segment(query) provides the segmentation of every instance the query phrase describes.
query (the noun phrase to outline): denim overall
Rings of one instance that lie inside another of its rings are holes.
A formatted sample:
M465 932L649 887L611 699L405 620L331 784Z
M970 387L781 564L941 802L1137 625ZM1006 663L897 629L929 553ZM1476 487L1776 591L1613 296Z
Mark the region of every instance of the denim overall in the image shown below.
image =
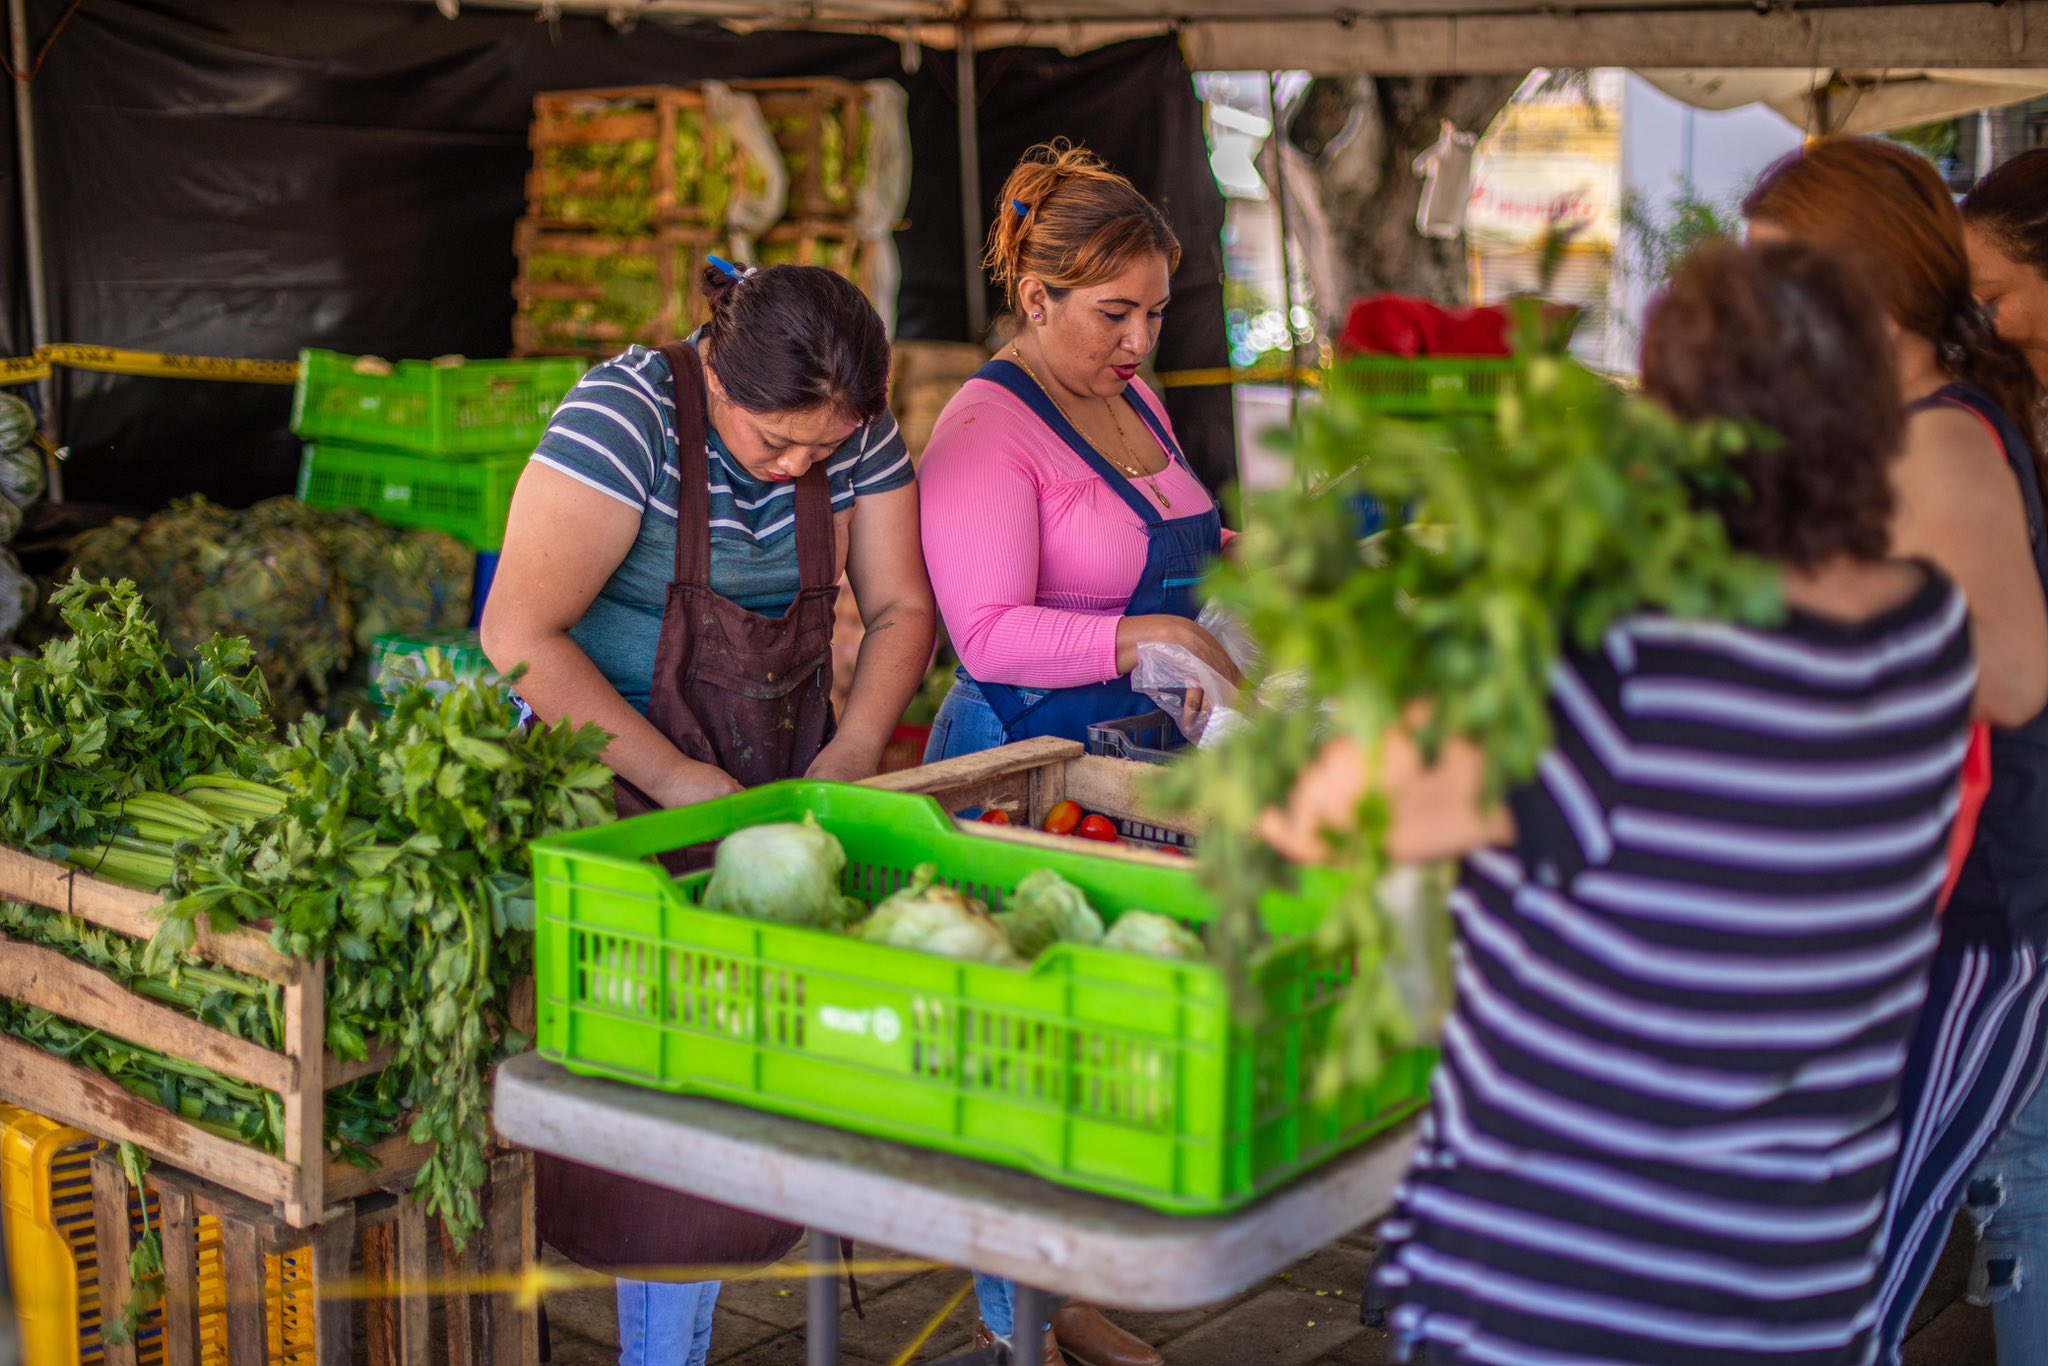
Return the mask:
M1142 520L1149 542L1144 570L1124 614L1130 616L1171 614L1195 619L1199 608L1194 589L1221 549L1221 520L1215 505L1196 515L1167 518L1072 426L1041 387L1013 362L997 358L983 367L976 377L1001 385L1020 400L1079 456ZM1155 709L1152 702L1133 690L1127 677L1047 691L975 680L962 668L961 684L978 690L1001 729L1004 744L1050 736L1085 742L1090 724L1140 715ZM1171 458L1186 467L1186 459L1158 414L1140 395L1127 390L1124 397ZM937 746L958 754L974 750L948 745L936 735Z

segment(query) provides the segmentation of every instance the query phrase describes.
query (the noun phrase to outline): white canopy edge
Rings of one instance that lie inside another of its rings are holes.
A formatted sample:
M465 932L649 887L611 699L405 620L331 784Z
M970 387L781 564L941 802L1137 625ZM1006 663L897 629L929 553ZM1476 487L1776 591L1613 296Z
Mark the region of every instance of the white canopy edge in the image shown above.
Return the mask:
M2048 65L2048 0L1928 0L1798 6L1778 0L1761 11L1749 0L1588 0L1575 7L1516 0L1358 0L1340 5L1321 0L1012 0L977 6L966 0L735 0L436 0L485 7L603 14L622 21L649 15L717 20L737 30L800 29L865 33L940 47L952 46L960 23L971 22L977 48L1029 43L1079 52L1138 37L1176 33L1197 70L1301 70L1328 76L1514 73L1544 66L1661 68L2006 69Z
M1795 124L1816 132L1877 133L1954 118L2048 95L2048 71L2027 68L1930 70L1896 69L1881 71L1785 70L1640 70L1636 73L1671 96L1701 109L1724 110L1755 103L1765 104Z

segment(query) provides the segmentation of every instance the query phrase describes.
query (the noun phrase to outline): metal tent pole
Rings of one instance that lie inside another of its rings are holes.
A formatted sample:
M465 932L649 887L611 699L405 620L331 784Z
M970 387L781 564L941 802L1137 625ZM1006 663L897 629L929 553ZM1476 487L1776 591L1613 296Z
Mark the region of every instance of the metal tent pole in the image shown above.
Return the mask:
M978 121L979 101L971 4L964 7L956 28L956 61L958 104L958 128L967 320L971 340L984 345L989 321L981 258L984 233Z
M23 246L30 313L30 346L39 349L51 342L42 224L42 208L29 77L32 63L26 0L9 0L10 61L14 71L14 100L22 211ZM44 428L55 440L57 422L54 379L45 379L35 384ZM62 501L61 474L54 460L49 462L49 495L52 501Z
M1277 101L1277 73L1269 71L1267 81L1274 153L1274 195L1277 205L1285 330L1288 341L1287 350L1290 424L1298 417L1300 394L1299 369L1299 345L1293 315L1295 305L1293 282L1290 223L1285 166L1287 142Z

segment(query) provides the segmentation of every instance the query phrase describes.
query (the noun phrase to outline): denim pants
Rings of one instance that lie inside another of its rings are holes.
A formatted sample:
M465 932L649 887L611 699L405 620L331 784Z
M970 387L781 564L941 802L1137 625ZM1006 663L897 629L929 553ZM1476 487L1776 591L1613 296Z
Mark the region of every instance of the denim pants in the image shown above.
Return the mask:
M963 675L957 678L936 715L924 758L926 764L998 748L1008 743L1005 728L975 682ZM1025 701L1041 697L1042 693L1023 691Z
M621 1279L616 1282L622 1366L706 1366L711 1346L715 1307L722 1284L716 1281L683 1283L644 1282Z
M2048 1085L2040 1089L1982 1159L1965 1188L1964 1210L1976 1228L1978 1240L1970 1285L1970 1300L1993 1307L2000 1366L2048 1362L2048 1255Z

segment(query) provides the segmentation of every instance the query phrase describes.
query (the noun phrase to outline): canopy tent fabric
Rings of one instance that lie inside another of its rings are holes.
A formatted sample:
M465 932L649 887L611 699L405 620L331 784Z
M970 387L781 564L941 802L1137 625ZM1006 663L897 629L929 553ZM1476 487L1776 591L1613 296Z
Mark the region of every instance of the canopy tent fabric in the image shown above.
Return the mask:
M505 355L511 341L514 224L523 210L532 96L546 90L818 75L897 79L908 91L913 171L898 297L899 339L967 340L965 242L952 53L905 73L899 47L873 38L807 33L738 35L705 25L655 23L623 35L594 15L571 15L548 27L525 15L466 7L452 23L425 6L354 0L96 0L78 9L35 84L54 338L190 354L288 359L303 346L390 356ZM989 49L978 54L979 179L988 201L1025 147L1064 133L1095 148L1161 206L1185 248L1157 361L1160 370L1208 370L1228 364L1222 285L1223 201L1209 168L1201 103L1176 46L1159 37L1072 58L1044 48ZM298 453L285 429L288 389L78 373L64 376L59 416L72 498L145 507L193 490L236 505L292 488ZM1196 472L1214 486L1234 477L1237 450L1228 388L1169 390L1166 402ZM47 33L69 0L28 0L35 33ZM16 222L19 204L0 201L0 221Z
M1698 108L1719 111L1761 102L1810 133L1877 133L1959 117L1983 109L1996 108L2048 95L2048 69L1937 69L1909 68L1874 71L1800 70L1638 70L1638 74L1669 95Z
M649 15L710 19L736 29L831 29L889 37L911 44L947 46L965 29L978 46L1022 44L1079 52L1137 37L1173 33L1196 70L1306 70L1318 76L1513 73L1538 67L1777 68L1875 70L1907 65L1948 70L2048 66L2048 0L1578 0L1566 5L1551 0L431 0L446 13L487 6L556 14L583 11L629 24Z

